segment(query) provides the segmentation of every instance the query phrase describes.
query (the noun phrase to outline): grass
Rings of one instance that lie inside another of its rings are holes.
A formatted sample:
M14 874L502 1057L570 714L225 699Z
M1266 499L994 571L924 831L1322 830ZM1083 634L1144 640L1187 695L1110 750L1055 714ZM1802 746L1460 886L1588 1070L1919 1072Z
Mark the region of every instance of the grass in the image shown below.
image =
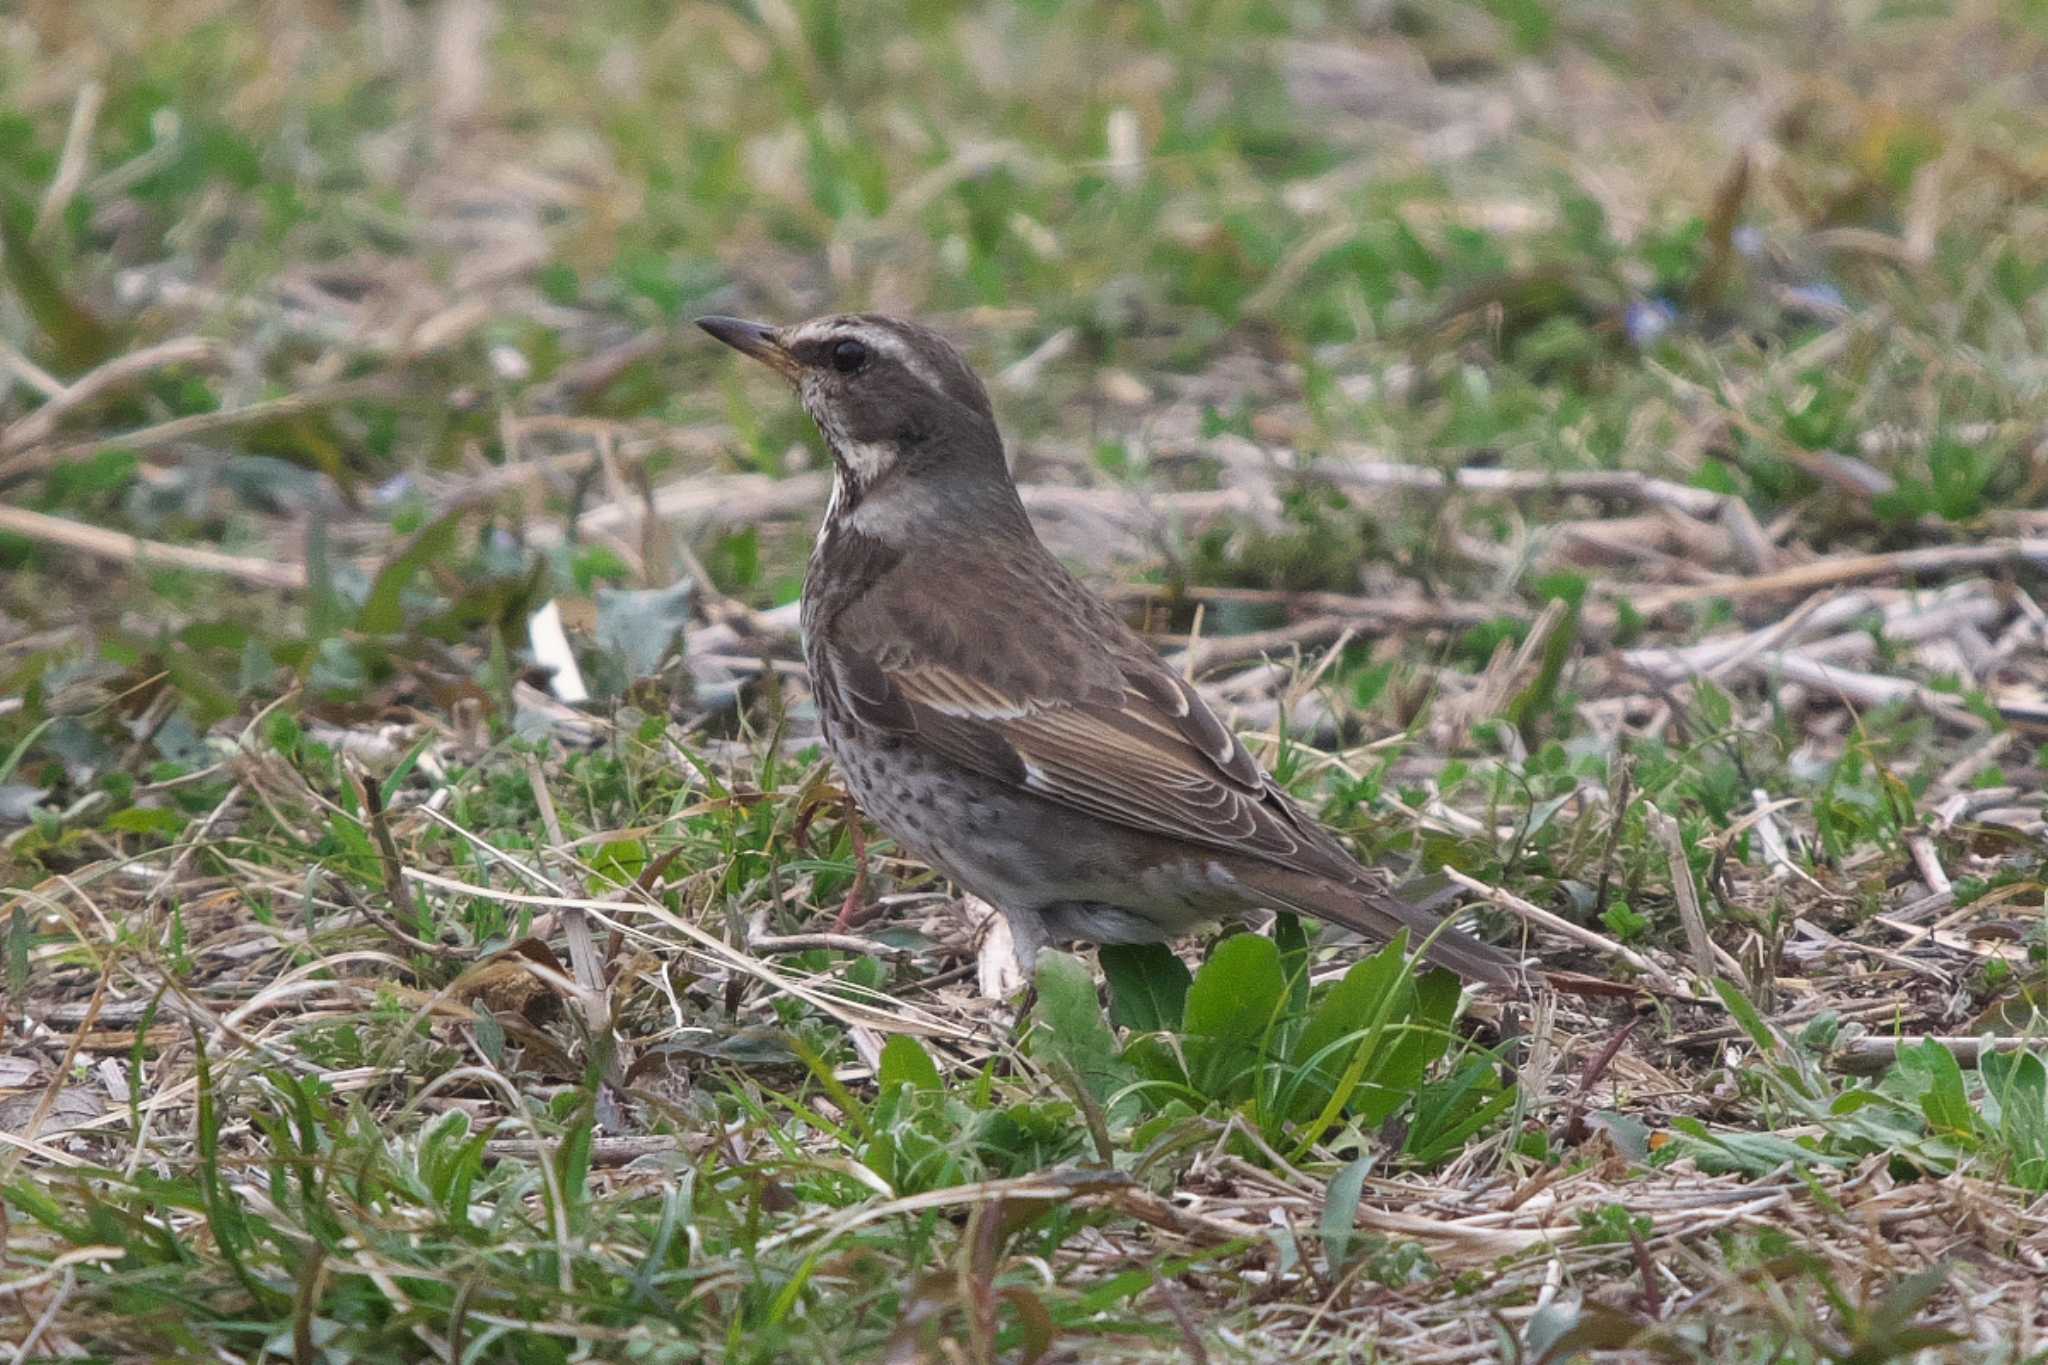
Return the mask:
M0 1060L0 1285L17 1360L1602 1360L1824 1362L2048 1360L2035 1299L2048 1164L2044 978L2043 370L2048 131L2030 94L2048 38L2036 5L1736 6L941 3L168 5L101 0L0 16L0 912L11 1053ZM1050 954L1027 997L969 904L854 826L820 754L789 615L824 486L818 441L785 393L683 325L703 311L789 319L851 306L918 314L959 339L990 384L1041 531L1194 670L1280 779L1377 862L1465 890L1480 927L1568 985L1507 1002L1285 921L1161 949ZM556 701L531 622L556 608L592 700ZM880 913L849 935L827 929L847 899Z

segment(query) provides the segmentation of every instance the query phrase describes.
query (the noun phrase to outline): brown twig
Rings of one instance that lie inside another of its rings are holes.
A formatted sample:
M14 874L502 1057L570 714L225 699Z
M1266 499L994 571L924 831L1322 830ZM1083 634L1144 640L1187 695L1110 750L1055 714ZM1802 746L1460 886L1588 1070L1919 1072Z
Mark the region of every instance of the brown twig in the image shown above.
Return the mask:
M184 546L146 539L19 507L0 506L0 529L40 543L78 551L106 561L127 565L156 565L221 576L260 586L292 590L306 587L306 574L303 565L234 555L197 546Z
M78 378L39 407L16 420L0 434L0 460L47 440L65 416L158 370L176 365L219 365L226 360L225 348L212 339L196 336L177 338L112 358Z
M1500 908L1521 917L1536 927L1550 931L1595 951L1621 960L1676 997L1694 999L1670 974L1651 960L1623 945L1543 909L1503 888L1490 886L1448 865L1442 875Z
M1885 576L1984 568L2015 563L2048 566L2048 538L2006 538L1973 545L1930 547L1903 551L1830 557L1761 575L1671 587L1632 599L1637 610L1648 615L1679 604L1721 597L1736 598L1802 591Z
M593 1031L601 1033L605 1024L603 1001L605 976L585 912L580 906L564 905L560 911L568 944L572 973L578 985L586 994L586 1001L593 1001L592 1018ZM560 850L566 842L544 771L537 756L528 753L525 757L526 772L550 851Z
M1675 900L1699 980L1703 986L1715 979L1717 965L1724 969L1748 991L1748 982L1738 963L1722 954L1723 961L1717 962L1717 950L1707 930L1697 888L1676 819L1646 803L1645 812L1650 826L1665 852Z
M1632 1020L1614 1033L1600 1051L1589 1059L1579 1078L1567 1106L1565 1129L1565 1143L1575 1147L1587 1137L1583 1121L1585 1102L1592 1089L1605 1074L1622 1047L1640 1024L1639 1020Z
M890 960L911 960L915 955L911 951L852 934L825 932L787 935L751 936L746 941L746 950L762 956L818 950L828 950L868 955Z
M92 136L105 96L105 86L101 81L88 79L80 85L74 103L57 167L39 204L32 232L32 239L41 240L60 219L85 181L89 170Z
M1324 460L1313 465L1311 472L1333 483L1370 488L1406 488L1421 491L1455 491L1527 497L1573 495L1670 507L1698 519L1718 516L1729 495L1631 471L1533 471L1470 466L1452 470L1398 462L1359 460Z
M1932 1042L1947 1048L1961 1066L1976 1067L1985 1055L2010 1052L2041 1047L2042 1039L2037 1036L2004 1036L1924 1035L1893 1037L1867 1036L1838 1045L1831 1057L1836 1065L1849 1072L1881 1072L1894 1063L1902 1049Z
M1366 597L1331 592L1264 589L1190 584L1168 589L1155 584L1129 582L1102 586L1103 595L1116 602L1150 602L1178 598L1200 603L1228 603L1280 606L1339 618L1362 629L1457 629L1503 619L1528 620L1531 614L1520 603L1447 600L1413 595L1405 597Z
M153 450L195 437L297 415L357 399L391 395L401 383L396 375L382 375L309 387L298 392L234 408L176 418L149 427L62 446L44 444L27 446L0 460L0 483L5 483L67 459L78 458L113 444L135 451Z
M1167 658L1168 664L1177 672L1192 674L1227 664L1236 663L1307 645L1323 644L1344 634L1352 625L1341 617L1324 615L1267 630L1201 640Z
M351 763L350 776L358 792L366 823L378 850L385 889L395 911L406 924L420 924L417 906L404 874L404 861L391 832L382 797L381 786L373 777L356 771Z

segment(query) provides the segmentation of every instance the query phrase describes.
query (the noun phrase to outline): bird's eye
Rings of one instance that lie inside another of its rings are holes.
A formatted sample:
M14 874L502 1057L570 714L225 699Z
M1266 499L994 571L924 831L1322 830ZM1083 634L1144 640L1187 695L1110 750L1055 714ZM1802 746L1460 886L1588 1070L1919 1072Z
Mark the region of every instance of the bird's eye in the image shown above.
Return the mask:
M832 348L830 356L834 369L843 374L851 374L859 370L866 364L869 352L865 343L848 338L839 340Z

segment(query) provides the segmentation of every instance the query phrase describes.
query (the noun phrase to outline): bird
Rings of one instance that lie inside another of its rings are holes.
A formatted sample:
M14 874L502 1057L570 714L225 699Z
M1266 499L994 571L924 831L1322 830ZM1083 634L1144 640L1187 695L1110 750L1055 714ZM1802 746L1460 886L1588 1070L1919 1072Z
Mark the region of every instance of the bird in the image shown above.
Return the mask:
M933 328L897 317L866 313L829 315L783 327L720 315L696 320L706 333L787 379L822 434L833 464L834 482L806 569L800 608L803 649L826 745L854 801L897 844L1003 914L1027 980L1045 946L1075 941L1109 944L1159 943L1257 909L1300 913L1386 942L1405 929L1430 960L1475 983L1512 989L1522 980L1515 960L1397 894L1286 794L1183 677L1038 539L1014 482L987 390L957 349Z

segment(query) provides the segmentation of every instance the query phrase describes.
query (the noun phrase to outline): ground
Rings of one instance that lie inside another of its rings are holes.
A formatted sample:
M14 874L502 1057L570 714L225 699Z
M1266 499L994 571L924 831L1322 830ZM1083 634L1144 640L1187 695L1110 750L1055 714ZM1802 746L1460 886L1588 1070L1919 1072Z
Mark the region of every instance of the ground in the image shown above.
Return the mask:
M1995 1361L2048 1360L2048 1070L2042 1052L2048 501L2048 12L2027 0L1776 5L1210 0L1129 3L24 0L0 16L0 914L6 945L0 1295L16 1360ZM978 907L857 828L819 753L791 606L828 479L818 438L777 383L686 325L712 311L783 321L850 307L909 313L946 330L988 379L1029 507L1048 542L1181 662L1291 790L1394 876L1426 880L1539 972L1526 994L1478 991L1284 919L1152 951L1052 954L1027 992Z

